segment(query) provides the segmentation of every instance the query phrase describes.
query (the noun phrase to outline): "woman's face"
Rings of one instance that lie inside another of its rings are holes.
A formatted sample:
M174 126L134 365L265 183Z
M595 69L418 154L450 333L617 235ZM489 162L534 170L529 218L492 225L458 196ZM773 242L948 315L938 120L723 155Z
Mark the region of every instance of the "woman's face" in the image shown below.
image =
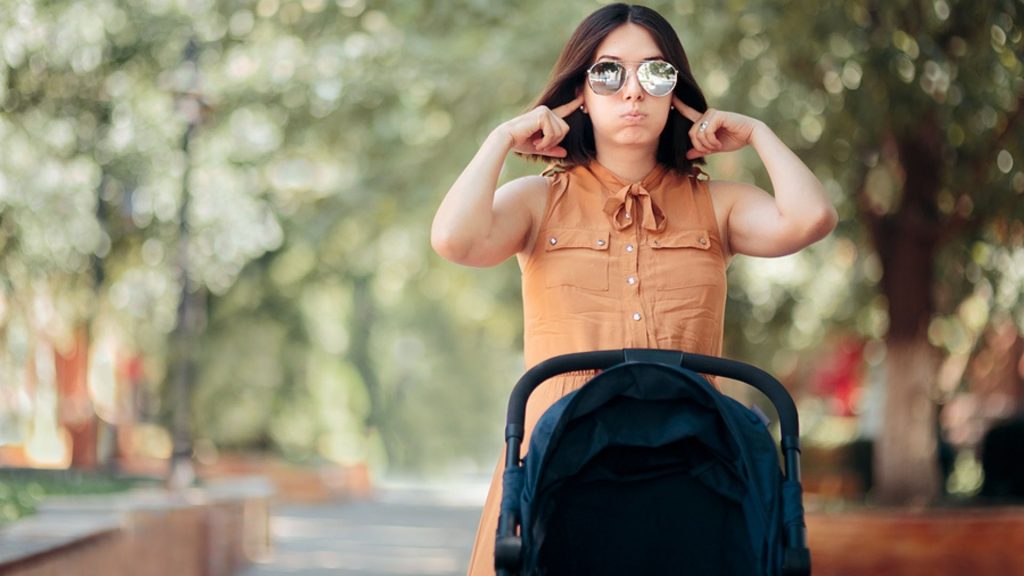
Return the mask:
M626 84L614 95L600 95L595 93L585 80L584 85L584 105L594 127L595 141L598 151L622 145L650 147L656 153L660 136L667 122L672 96L654 97L643 90L637 79L636 66L646 60L664 59L664 55L649 32L636 24L627 23L612 31L598 47L593 63L608 60L619 61L625 64L628 71Z

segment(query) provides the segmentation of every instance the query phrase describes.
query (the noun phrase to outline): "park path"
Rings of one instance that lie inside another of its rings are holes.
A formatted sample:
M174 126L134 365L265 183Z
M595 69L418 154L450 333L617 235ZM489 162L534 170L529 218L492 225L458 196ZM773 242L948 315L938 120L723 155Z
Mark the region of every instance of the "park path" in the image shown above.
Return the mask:
M238 576L391 576L408 575L453 576L465 574L472 541L486 489L486 479L458 482L434 483L395 480L382 482L373 498L366 500L309 504L278 504L272 509L271 526L272 549L269 557L242 570Z

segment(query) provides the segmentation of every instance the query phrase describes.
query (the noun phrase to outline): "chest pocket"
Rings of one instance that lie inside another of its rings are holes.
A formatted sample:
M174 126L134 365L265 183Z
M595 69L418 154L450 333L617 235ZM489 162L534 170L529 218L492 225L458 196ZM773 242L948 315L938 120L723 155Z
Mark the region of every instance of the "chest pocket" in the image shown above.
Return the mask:
M708 230L697 229L668 232L652 237L649 242L654 254L653 260L656 271L656 288L661 291L671 291L718 284L723 274L721 260L716 251L711 251L712 245Z
M543 271L546 287L567 286L589 290L607 291L609 286L609 232L586 229L549 229L538 240L544 243L545 249Z

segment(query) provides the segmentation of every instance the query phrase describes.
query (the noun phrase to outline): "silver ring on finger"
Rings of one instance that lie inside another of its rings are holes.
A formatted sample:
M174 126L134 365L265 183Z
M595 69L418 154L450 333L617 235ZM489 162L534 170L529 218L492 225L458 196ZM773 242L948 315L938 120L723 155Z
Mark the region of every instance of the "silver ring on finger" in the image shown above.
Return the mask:
M710 123L706 120L702 121L699 125L698 132L703 132L708 128L709 124Z

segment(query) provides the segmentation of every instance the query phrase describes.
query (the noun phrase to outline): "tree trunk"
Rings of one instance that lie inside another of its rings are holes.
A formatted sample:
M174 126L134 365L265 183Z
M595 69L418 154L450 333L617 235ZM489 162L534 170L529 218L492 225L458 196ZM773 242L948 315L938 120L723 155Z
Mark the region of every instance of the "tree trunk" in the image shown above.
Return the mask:
M88 330L83 327L75 332L73 346L67 351L55 350L55 365L60 424L69 432L71 440L71 466L77 469L90 470L96 468L99 461L97 441L98 420L89 395L87 380L88 376L89 336Z
M927 334L929 324L935 312L933 292L938 241L941 223L936 201L942 182L942 133L934 114L925 113L912 132L897 139L899 163L905 176L902 200L897 211L877 222L875 244L883 266L882 288L888 302L889 328L886 338L887 349L886 396L882 432L875 442L875 497L881 504L919 504L933 501L941 495L940 469L938 463L936 413L933 392L940 364L939 352L930 344Z
M353 336L349 348L348 357L360 375L370 400L369 412L364 423L367 430L381 430L385 422L388 403L378 371L374 364L370 341L377 315L377 307L373 291L373 277L369 275L359 275L352 278L353 286L352 303L353 311L350 317L350 332Z
M187 91L181 95L178 104L188 122L182 141L182 150L185 160L185 168L182 175L181 202L179 208L178 269L181 279L181 296L179 302L176 327L173 335L175 354L174 358L172 434L173 446L167 481L169 488L176 489L191 486L195 480L195 469L193 459L192 410L191 403L195 374L194 344L200 329L201 315L205 315L205 302L199 299L201 295L200 290L193 290L189 252L191 232L189 217L191 202L191 180L193 164L193 142L201 121L198 94L198 48L193 38L186 44L184 60L192 66Z
M875 443L875 498L880 504L897 505L922 505L934 501L942 492L940 468L937 452L936 413L931 391L939 364L938 354L925 337L907 340L892 339L887 343L886 396L882 433Z

